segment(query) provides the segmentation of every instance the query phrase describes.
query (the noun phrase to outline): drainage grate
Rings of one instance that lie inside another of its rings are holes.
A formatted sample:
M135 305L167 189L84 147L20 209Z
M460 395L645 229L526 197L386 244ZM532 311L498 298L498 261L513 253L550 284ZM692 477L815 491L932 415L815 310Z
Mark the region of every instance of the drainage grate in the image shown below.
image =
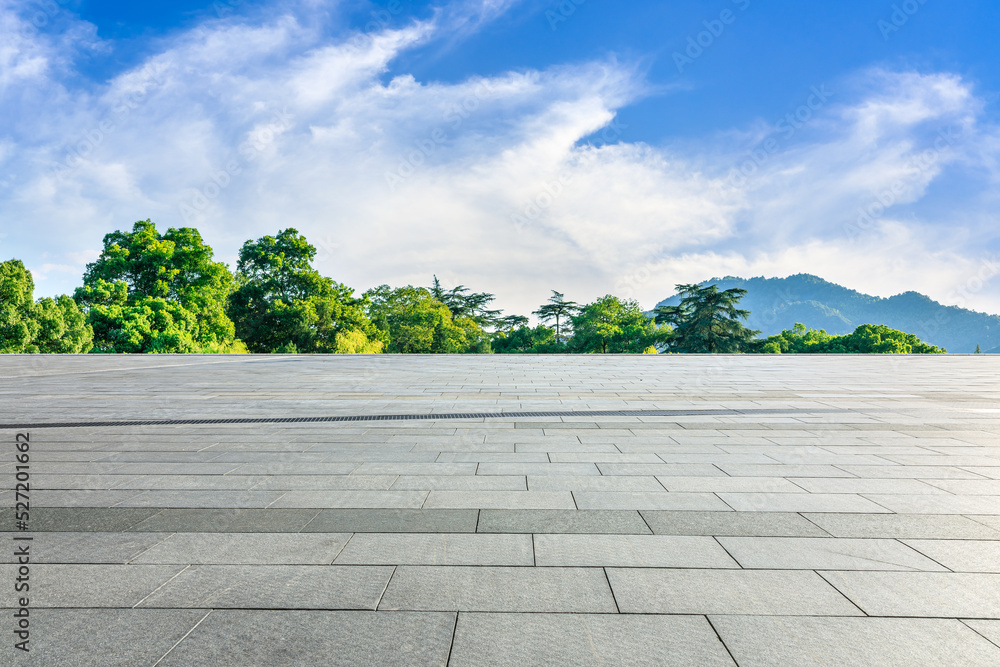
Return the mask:
M0 424L0 429L80 428L97 427L244 424L322 423L424 420L451 420L495 418L552 417L607 417L729 416L848 413L853 410L831 409L808 410L796 409L706 409L702 410L604 410L582 411L509 411L435 414L326 416L312 417L276 417L208 419L133 420L78 422L46 422L11 424Z

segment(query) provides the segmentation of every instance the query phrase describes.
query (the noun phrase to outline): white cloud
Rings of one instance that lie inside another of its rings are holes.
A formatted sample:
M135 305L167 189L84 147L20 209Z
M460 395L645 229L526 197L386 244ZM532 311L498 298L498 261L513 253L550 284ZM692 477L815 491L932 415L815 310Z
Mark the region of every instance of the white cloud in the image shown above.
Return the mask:
M745 127L683 147L621 142L614 124L618 110L649 92L637 68L611 59L534 71L519 71L453 83L420 81L405 73L388 76L393 61L407 49L449 39L459 25L472 32L516 3L494 0L450 5L429 20L330 41L297 10L259 22L209 21L175 37L145 62L90 91L68 93L53 62L72 63L72 48L37 36L4 58L15 65L2 81L17 93L0 98L0 111L23 119L15 133L0 137L0 189L5 252L40 269L39 294L73 291L88 255L68 259L66 254L96 248L105 233L151 216L161 227L196 225L221 258L233 264L241 242L294 225L320 247L319 266L328 275L362 290L381 282L427 284L434 272L444 280L498 293L499 305L516 313L532 311L555 288L580 301L609 292L636 297L647 307L671 293L673 285L725 274L770 275L811 272L860 290L884 295L915 288L945 302L980 269L997 221L989 191L926 209L921 204L948 196L934 189L954 168L977 168L996 177L1000 132L982 121L982 104L969 84L954 74L871 70L845 81L797 127L748 119ZM969 307L1000 311L1000 290L992 283L963 298ZM41 106L25 92L31 85L59 92ZM581 140L604 128L610 144L581 145Z

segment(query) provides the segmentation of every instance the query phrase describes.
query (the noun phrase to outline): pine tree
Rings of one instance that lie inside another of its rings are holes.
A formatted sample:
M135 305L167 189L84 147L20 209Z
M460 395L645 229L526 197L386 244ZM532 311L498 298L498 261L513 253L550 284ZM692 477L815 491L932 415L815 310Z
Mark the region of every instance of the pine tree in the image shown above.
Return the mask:
M760 331L749 330L739 321L748 317L751 312L735 307L748 290L735 288L719 292L716 285L702 286L695 284L679 284L675 287L683 298L678 306L666 306L655 309L657 323L665 322L674 325L674 333L670 346L673 351L689 353L734 353L747 351L752 341Z

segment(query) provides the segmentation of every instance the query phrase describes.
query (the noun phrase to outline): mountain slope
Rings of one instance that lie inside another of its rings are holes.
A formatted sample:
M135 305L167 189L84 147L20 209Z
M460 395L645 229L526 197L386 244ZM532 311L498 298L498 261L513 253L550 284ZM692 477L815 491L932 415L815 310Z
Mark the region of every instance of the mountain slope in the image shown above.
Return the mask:
M761 330L764 337L792 328L796 322L837 335L849 333L862 323L881 324L916 335L925 342L942 347L953 353L972 353L978 343L982 350L993 352L1000 348L1000 316L981 313L952 306L945 306L919 293L910 291L887 298L871 296L838 285L809 274L798 274L784 278L742 278L729 276L705 281L702 285L717 284L720 290L740 287L749 291L739 306L752 312L746 324L749 328ZM675 295L656 305L677 305L679 298Z

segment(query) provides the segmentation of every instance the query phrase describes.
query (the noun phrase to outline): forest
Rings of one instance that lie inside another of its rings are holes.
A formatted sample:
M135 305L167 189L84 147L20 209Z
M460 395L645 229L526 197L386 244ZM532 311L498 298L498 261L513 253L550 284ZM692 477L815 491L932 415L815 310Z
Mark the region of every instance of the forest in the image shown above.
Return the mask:
M601 354L714 353L945 353L944 349L921 342L916 336L878 324L863 324L847 335L832 335L800 325L764 339L743 324L751 313L738 307L747 290L695 284L677 284L677 305L663 305L646 312L638 302L609 294L582 305L556 291L532 313L541 324L532 327L526 315L507 315L491 306L496 295L459 286L445 289L434 275L428 286L378 286L360 294L314 269L316 248L294 228L243 243L235 271L213 259L214 253L195 228L170 228L161 234L151 220L135 222L131 230L106 234L100 256L86 267L81 284L72 295L34 299L34 278L19 259L0 262L0 353L347 353L470 353Z

